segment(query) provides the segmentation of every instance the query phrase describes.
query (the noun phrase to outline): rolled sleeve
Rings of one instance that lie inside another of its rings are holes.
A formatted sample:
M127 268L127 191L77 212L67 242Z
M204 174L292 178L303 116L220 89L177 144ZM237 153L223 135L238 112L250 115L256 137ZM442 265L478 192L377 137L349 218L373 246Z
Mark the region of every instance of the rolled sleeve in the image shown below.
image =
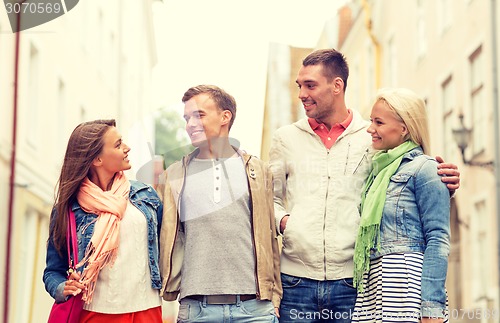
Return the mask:
M422 301L421 310L421 315L422 317L431 318L444 318L445 316L446 310L440 303L427 301Z

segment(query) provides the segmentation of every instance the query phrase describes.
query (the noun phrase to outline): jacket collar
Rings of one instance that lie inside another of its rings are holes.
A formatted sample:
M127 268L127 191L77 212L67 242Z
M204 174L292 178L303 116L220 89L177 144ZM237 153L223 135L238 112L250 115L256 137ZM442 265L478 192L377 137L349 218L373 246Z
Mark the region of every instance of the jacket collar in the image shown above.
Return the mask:
M146 185L145 183L133 180L128 181L131 183L130 190L129 196L132 196L140 190L149 188L149 185Z
M368 126L368 122L362 118L361 114L356 110L350 109L353 114L352 121L339 138L343 137L347 134L352 133L363 130ZM308 118L304 118L299 120L293 124L298 128L314 135L315 134L308 121Z
M182 158L182 163L185 167L186 166L199 154L200 150L201 149L197 148L190 153L186 155ZM238 155L243 158L243 159L246 165L250 159L253 157L245 152L247 151L242 150L235 146L231 145Z
M418 146L404 154L403 159L405 159L412 160L421 155L423 155L423 151L421 147L419 146Z

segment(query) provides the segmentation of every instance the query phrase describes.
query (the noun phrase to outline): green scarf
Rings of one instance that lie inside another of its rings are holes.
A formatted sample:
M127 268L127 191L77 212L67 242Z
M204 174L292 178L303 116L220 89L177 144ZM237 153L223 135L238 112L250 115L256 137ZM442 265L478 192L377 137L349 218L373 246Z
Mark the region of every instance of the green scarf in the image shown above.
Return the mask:
M397 171L405 153L419 146L410 140L409 140L396 147L387 151L379 151L373 157L372 162L373 168L364 187L361 204L361 216L360 225L356 241L354 255L354 286L357 286L359 292L363 292L363 274L369 270L370 260L370 250L374 247L379 248L379 243L380 225L386 197L386 192L392 175Z

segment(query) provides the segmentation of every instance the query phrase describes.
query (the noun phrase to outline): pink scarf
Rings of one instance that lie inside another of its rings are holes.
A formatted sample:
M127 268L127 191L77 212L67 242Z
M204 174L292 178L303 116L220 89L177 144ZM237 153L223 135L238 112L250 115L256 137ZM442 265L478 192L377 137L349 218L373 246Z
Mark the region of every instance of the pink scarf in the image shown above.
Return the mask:
M115 177L110 191L104 191L99 187L87 178L81 184L77 197L78 202L85 212L98 215L94 228L94 232L89 244L86 249L84 259L81 260L77 267L86 265L80 281L88 287L83 293L82 299L88 304L91 302L97 279L100 271L104 266L108 265L112 266L116 258L119 244L119 234L120 222L125 212L129 195L130 185L123 172L118 172Z

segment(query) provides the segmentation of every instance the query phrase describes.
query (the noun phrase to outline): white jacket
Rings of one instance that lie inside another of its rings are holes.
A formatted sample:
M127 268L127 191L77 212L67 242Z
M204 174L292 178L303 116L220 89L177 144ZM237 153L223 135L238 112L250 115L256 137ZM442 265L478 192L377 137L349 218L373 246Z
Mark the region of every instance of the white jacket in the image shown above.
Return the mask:
M320 138L311 128L306 118L291 125L284 126L275 132L270 151L270 167L274 177L274 195L275 215L278 228L283 216L290 214L284 233L281 260L281 273L318 280L334 280L353 277L353 262L354 246L360 218L359 210L363 185L371 169L371 160L373 153L370 136L366 131L368 124L357 111L352 110L354 119L329 150L325 147Z

